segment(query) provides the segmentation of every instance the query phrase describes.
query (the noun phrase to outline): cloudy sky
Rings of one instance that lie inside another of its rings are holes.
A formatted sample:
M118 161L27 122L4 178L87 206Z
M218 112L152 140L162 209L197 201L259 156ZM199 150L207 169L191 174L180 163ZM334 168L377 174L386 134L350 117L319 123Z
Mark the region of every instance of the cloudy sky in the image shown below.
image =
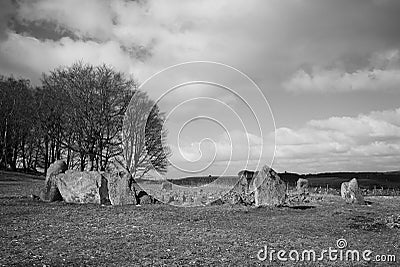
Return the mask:
M260 88L261 92L247 79L231 69L221 65L191 64L171 69L156 77L154 84L142 87L153 97L162 99L159 104L169 116L167 127L170 133L168 141L173 151L172 163L182 169L195 170L212 165L202 173L219 173L229 164L228 174L233 174L243 167L256 168L257 159L269 164L273 158L273 167L278 171L314 172L327 171L384 171L400 170L400 0L269 0L265 1L199 0L137 1L107 0L2 0L0 4L0 74L26 77L39 85L41 74L62 65L69 65L79 60L93 64L106 63L143 83L152 75L172 65L190 61L208 61L219 62L235 68L248 75ZM191 84L168 92L175 84L198 80L223 83L232 90L210 84ZM171 175L178 170L173 168Z

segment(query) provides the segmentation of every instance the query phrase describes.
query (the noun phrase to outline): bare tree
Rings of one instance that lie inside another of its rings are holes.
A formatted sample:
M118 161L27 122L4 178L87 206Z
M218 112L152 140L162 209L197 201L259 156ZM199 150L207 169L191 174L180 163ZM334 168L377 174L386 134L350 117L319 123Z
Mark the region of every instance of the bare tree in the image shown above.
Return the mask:
M146 93L141 91L136 91L128 107L124 118L123 139L124 150L123 155L124 164L132 176L132 180L141 178L150 171L154 170L164 174L167 170L168 162L168 158L170 154L170 150L166 147L164 142L167 132L163 129L164 117L157 106L154 101L150 100Z
M135 178L140 178L151 170L162 172L166 171L168 163L169 150L165 148L163 141L167 133L163 129L164 117L155 103L149 99L146 93L137 90L137 83L120 73L105 65L95 67L87 64L77 63L69 67L60 67L42 76L42 87L32 88L27 80L0 77L0 167L15 169L19 167L30 169L43 168L45 172L51 162L61 158L66 158L69 168L75 168L95 170L106 170L111 160L122 158L127 163L122 165L132 174L131 181Z
M14 170L15 170L20 162L26 170L26 150L25 150L33 123L32 113L33 109L32 102L33 98L32 89L28 80L20 79L16 79L12 77L6 77L0 76L0 149L1 151L0 166L5 169L9 167ZM18 161L21 157L22 161Z
M127 78L122 74L105 65L95 67L87 64L77 63L69 67L56 69L47 75L44 75L42 81L45 89L52 91L54 95L62 95L65 109L63 111L62 118L63 126L61 142L63 147L67 150L67 158L74 154L78 154L80 165L80 169L83 171L88 164L90 170L104 170L112 157L121 154L121 136L122 124L125 111L136 87L136 83L132 80Z

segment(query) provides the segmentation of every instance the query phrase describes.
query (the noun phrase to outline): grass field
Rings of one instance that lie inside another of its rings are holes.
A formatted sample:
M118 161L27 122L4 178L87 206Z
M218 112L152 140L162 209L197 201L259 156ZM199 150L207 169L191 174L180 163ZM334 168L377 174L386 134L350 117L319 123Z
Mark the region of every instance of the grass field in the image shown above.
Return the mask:
M29 197L30 194L37 194L43 183L43 178L3 172L0 177L0 266L183 266L291 266L295 264L301 266L400 266L400 229L388 227L387 221L400 215L400 197L367 197L372 205L358 206L345 204L338 196L323 195L323 200L314 203L307 209L286 207L278 208L254 208L239 206L176 207L163 204L140 206L119 206L77 205L62 203L44 203ZM336 248L336 240L343 238L347 241L349 249L371 250L374 254L395 255L397 261L392 263L331 261L326 257L323 261L283 262L278 260L261 262L257 257L257 253L267 245L271 249L297 250L312 249L319 252L330 247Z

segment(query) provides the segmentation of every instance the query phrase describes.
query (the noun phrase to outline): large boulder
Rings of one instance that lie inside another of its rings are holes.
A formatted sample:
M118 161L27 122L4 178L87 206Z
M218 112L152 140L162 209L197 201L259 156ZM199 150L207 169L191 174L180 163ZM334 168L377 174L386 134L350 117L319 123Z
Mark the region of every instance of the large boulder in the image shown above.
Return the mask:
M284 182L280 178L276 172L271 168L266 165L257 174L252 180L250 184L250 190L254 192L255 207L264 206L278 206L283 205L286 199L286 186Z
M67 165L64 160L57 160L48 167L46 174L45 185L43 189L40 194L40 196L41 200L46 201L61 201L63 200L61 195L57 187L56 182L56 178L58 174L64 173L67 169Z
M72 203L84 203L105 204L109 204L109 196L107 180L100 172L92 171L86 171L82 172L78 171L70 171L72 170L62 173L56 176L56 181L57 187L61 194L65 202Z
M128 172L124 171L118 171L111 173L105 173L104 175L107 180L109 200L112 205L127 205L131 204L136 205L137 203L135 188L132 185L132 190L129 186L129 180L131 176Z
M344 200L348 203L360 204L364 204L365 202L360 189L359 190L358 182L356 178L354 178L348 182L343 182L341 186L341 195Z

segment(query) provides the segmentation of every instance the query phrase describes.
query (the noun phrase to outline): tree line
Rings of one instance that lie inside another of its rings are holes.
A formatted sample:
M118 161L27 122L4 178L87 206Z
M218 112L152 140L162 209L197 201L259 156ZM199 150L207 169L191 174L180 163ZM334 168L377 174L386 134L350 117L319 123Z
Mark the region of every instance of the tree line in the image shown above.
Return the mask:
M167 165L168 150L164 148L163 144L166 133L162 128L164 121L163 115L153 101L149 99L146 93L138 90L138 84L134 80L106 65L94 66L80 62L68 67L60 67L42 75L40 86L33 86L28 79L0 76L0 168L4 170L46 171L49 165L57 159L65 159L69 169L105 171L112 159L116 159L133 173L141 171L141 176L152 169L165 172ZM148 107L147 116L141 120L136 120L143 117L143 106ZM138 129L145 129L145 131L138 134ZM122 152L124 145L129 151ZM124 120L128 126L123 130ZM136 100L131 102L133 95Z

